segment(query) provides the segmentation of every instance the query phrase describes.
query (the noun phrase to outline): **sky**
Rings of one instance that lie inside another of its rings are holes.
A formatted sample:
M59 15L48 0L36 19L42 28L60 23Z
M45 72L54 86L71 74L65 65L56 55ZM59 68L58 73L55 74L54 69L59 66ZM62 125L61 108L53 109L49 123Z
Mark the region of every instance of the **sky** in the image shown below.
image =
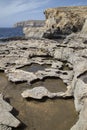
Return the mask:
M11 27L17 22L29 20L38 20L42 19L41 20L45 19L45 17L43 13L45 9L50 8L64 6L72 6L83 5L87 5L87 0L0 0L0 27Z

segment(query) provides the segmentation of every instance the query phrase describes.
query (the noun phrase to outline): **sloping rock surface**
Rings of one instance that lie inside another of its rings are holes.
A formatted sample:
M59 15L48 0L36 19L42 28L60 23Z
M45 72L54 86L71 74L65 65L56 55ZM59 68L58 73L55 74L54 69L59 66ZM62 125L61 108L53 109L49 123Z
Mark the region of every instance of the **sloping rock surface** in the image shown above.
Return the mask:
M18 127L20 125L20 121L15 118L10 112L12 111L13 107L4 100L2 94L0 94L0 130L11 130L13 126L14 127Z

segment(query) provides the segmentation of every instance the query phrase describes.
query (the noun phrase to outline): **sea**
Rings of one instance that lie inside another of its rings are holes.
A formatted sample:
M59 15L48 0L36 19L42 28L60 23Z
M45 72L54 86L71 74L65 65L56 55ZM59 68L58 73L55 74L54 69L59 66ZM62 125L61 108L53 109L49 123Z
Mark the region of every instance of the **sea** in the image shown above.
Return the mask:
M0 39L3 39L16 37L20 37L24 36L23 32L23 28L21 27L18 27L14 28L0 28Z

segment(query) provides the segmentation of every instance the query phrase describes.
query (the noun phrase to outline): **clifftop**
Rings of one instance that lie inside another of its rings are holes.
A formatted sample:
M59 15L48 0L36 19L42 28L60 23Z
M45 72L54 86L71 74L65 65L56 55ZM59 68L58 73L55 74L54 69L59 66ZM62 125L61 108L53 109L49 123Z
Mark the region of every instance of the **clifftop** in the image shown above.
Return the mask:
M28 27L26 26L31 27L40 27L44 26L45 22L44 20L27 20L29 21L25 21L19 22L15 24L14 23L14 27Z
M59 13L62 12L60 13L65 12L67 16L69 13L72 14L70 13L75 14L81 15L85 18L87 18L87 6L71 6L67 7L63 7L53 8L49 8L44 11L44 13L46 17L47 20L49 17L58 16ZM80 15L80 17L81 17L81 16Z

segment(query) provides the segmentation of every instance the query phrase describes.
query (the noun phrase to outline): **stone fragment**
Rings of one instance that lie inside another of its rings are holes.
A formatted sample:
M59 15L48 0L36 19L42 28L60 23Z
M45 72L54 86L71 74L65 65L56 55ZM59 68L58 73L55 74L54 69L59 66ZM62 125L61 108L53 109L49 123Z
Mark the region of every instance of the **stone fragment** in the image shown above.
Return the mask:
M5 130L5 129L7 130L11 130L11 127L18 127L20 125L20 121L13 116L10 112L12 111L13 107L4 100L2 94L0 94L0 125L1 129L0 130Z
M5 110L0 110L0 124L1 124L12 127L17 127L21 124L20 123L12 114Z
M25 81L30 83L32 81L38 78L37 77L37 76L31 72L27 72L19 69L15 69L13 68L9 70L6 70L5 72L7 75L9 80L13 82L25 82Z
M2 110L6 111L5 110L9 112L14 108L4 100L3 101L3 96L4 95L0 94L0 112Z
M28 89L26 90L21 94L23 98L28 98L41 99L44 97L54 98L55 97L61 97L64 93L63 92L53 93L52 93L45 88L46 87L40 86L38 87L36 87L32 89Z

